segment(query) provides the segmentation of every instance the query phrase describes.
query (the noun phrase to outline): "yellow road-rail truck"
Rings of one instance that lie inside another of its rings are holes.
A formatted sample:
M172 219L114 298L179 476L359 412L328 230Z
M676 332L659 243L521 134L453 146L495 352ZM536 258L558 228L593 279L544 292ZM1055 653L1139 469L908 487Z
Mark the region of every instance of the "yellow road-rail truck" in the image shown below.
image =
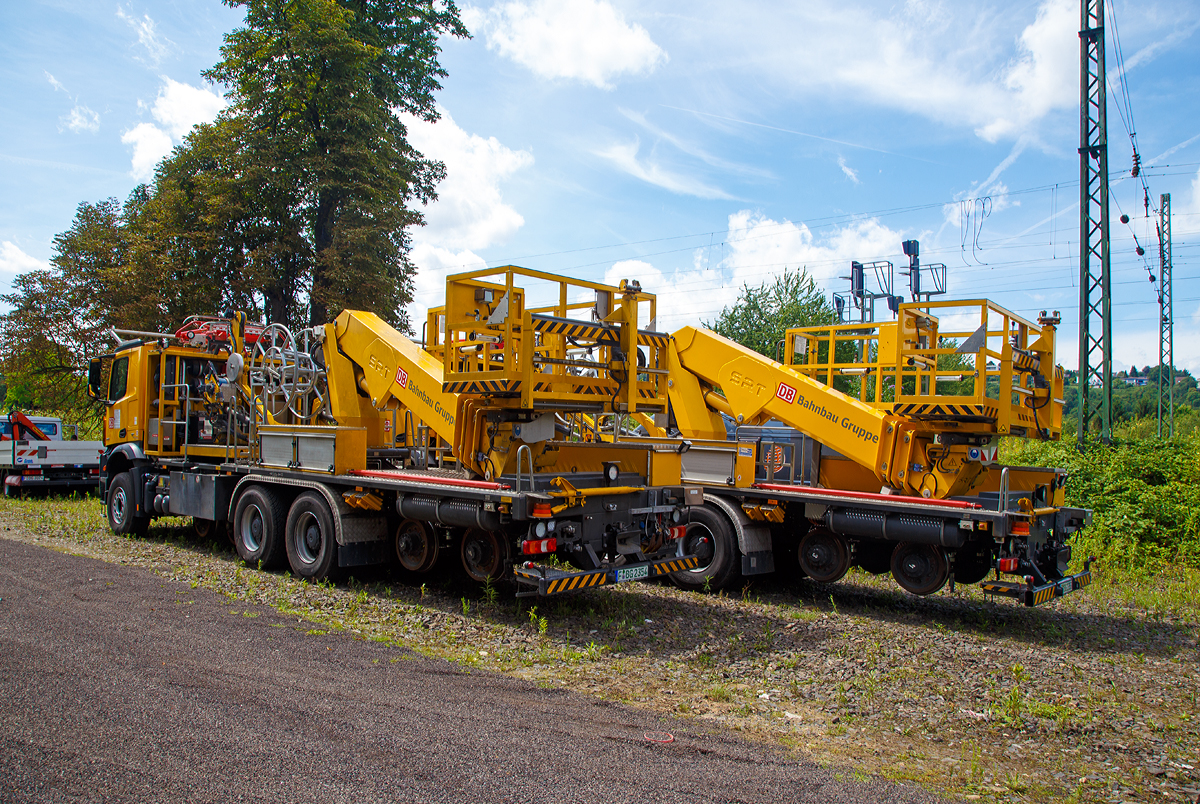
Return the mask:
M555 289L547 313L529 309L511 271L499 283L469 276L447 284L448 309L454 321L443 359L436 358L370 312L344 311L330 324L294 333L281 325L250 325L242 314L187 319L176 332L114 331L118 346L89 365L89 393L107 404L100 478L110 527L120 533L143 530L155 516L191 516L202 534L228 529L241 559L267 567L288 565L298 576L321 579L345 568L394 561L413 573L426 573L446 554L477 582L514 578L521 594L554 594L690 570L698 560L682 550L689 506L702 502L701 488L681 482L681 439L657 438L611 442L570 440L565 422L577 414L666 414L666 373L639 373L633 355L665 346L669 337L639 325L638 311L655 303L635 285L616 287L536 275Z
M933 594L949 583L980 584L984 591L1038 606L1090 584L1090 560L1072 574L1070 536L1091 522L1091 511L1064 505L1065 471L1056 468L1000 466L995 460L1000 436L1058 440L1062 427L1063 369L1054 362L1057 313L1029 321L987 300L925 302L898 304L896 321L790 329L774 361L707 330L688 326L672 334L668 357L669 416L666 423L639 415L644 431L687 438L730 438L755 456L749 478L730 468L724 479L718 466L683 455L683 478L705 487L705 506L693 510L684 549L700 558L698 566L674 576L684 586L718 588L742 576L780 570L832 584L855 565L875 575L890 572L901 587L917 595Z

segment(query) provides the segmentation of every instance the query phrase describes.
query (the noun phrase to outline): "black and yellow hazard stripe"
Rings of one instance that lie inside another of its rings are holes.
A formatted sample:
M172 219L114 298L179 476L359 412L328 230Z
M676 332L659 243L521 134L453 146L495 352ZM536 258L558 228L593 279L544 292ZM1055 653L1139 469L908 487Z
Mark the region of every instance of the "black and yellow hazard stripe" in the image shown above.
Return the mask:
M1035 589L1033 595L1033 605L1037 606L1050 601L1055 597L1058 590L1057 584Z
M638 343L641 345L654 346L658 348L665 348L670 341L672 336L667 333L663 333L644 330L638 330Z
M619 338L616 328L606 325L544 315L531 315L533 328L542 333L606 343L619 343Z
M694 556L688 556L686 557L657 562L653 565L652 570L653 575L661 575L693 569L698 566L699 562L698 558Z
M597 571L590 573L583 573L547 581L545 594L553 594L600 586L608 582L609 573L605 571Z
M466 394L484 394L507 393L519 391L523 382L519 380L472 380L468 381L443 382L443 391L447 393Z

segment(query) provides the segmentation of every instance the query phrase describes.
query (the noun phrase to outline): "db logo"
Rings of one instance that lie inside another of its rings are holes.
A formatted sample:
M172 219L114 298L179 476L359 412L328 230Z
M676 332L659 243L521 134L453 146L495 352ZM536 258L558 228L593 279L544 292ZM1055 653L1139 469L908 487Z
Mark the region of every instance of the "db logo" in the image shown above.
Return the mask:
M407 388L408 374L402 367L398 367L396 374L396 383L402 388Z
M797 393L796 389L784 383L780 383L777 390L776 397L784 401L789 404L793 403Z

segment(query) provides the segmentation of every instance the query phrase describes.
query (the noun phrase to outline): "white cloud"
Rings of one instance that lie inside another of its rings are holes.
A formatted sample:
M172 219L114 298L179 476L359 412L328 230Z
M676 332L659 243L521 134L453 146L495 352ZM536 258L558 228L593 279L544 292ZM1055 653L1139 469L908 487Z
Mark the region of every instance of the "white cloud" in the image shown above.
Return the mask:
M217 91L194 87L165 77L150 114L162 127L149 123L141 123L123 134L122 142L133 147L131 174L138 181L147 181L152 177L156 164L171 152L174 145L180 144L189 131L196 125L214 120L227 101Z
M463 131L445 109L439 109L442 119L432 124L403 114L402 119L408 129L410 143L427 157L444 161L447 177L438 187L438 200L425 209L426 226L413 231L413 248L409 257L418 268L414 283L414 301L409 310L418 335L428 307L443 304L445 292L445 277L451 273L482 267L486 264L472 249L482 249L511 237L524 223L524 218L510 205L503 201L500 184L518 171L533 164L533 156L527 151L510 149L493 137L486 138Z
M48 71L44 71L49 83L53 86L56 91L60 91L67 92L65 86L52 75Z
M410 260L419 268L414 278L414 301L409 305L410 318L415 334L420 338L428 309L445 303L445 279L450 274L487 267L484 260L469 250L454 251L425 242L415 242L409 256Z
M89 131L93 133L98 132L100 125L100 118L98 114L83 104L76 104L67 115L59 119L62 125L74 132Z
M846 3L841 0L808 0L804 3L747 5L731 16L722 5L711 0L693 12L698 20L722 19L711 34L697 27L698 47L725 57L731 69L749 71L748 79L783 85L785 89L830 94L845 103L887 107L957 126L967 126L988 141L1029 133L1050 112L1074 109L1078 99L1078 4L1073 0L1042 0L1030 21L1031 10L1014 11L1003 4L896 3L874 0Z
M642 25L628 23L620 12L605 0L532 0L532 2L502 2L485 11L471 6L463 10L463 19L472 30L485 33L488 47L526 67L541 78L577 80L604 89L612 89L612 81L620 75L649 73L668 58L666 52L656 44Z
M50 268L47 263L27 254L14 243L4 240L0 245L0 274L9 277L34 270L44 270Z
M449 249L479 249L505 240L524 224L524 219L512 206L503 202L498 184L519 170L533 164L533 155L526 151L509 149L493 137L486 138L465 132L444 109L440 109L441 121L431 123L406 115L403 119L408 129L410 143L428 158L440 160L446 164L447 177L438 187L438 200L425 210L426 226L414 232L414 239Z
M848 166L844 157L839 156L837 162L839 167L846 177L850 179L855 184L861 184L857 171Z
M1070 108L1078 104L1078 4L1070 0L1046 0L1039 9L1035 21L1025 28L1020 37L1021 57L1012 64L1005 79L1005 85L1012 93L1006 114L1002 113L977 131L981 136L993 142L1003 136L1018 134L1032 121L1043 117L1052 110Z
M213 121L226 104L225 98L216 90L195 87L166 78L152 109L152 115L166 130L176 142L180 142L187 133L196 125Z
M732 303L743 285L757 286L770 281L786 269L805 268L825 292L842 289L843 282L839 277L847 273L851 260L872 261L896 253L903 236L872 219L863 219L833 230L818 239L806 224L772 220L748 209L729 215L729 231L719 260L709 248L697 250L691 267L678 269L668 274L642 260L622 260L607 270L603 282L615 285L622 279L638 279L645 290L656 294L658 306L657 328L665 332L715 319L724 307Z
M594 153L614 164L618 169L643 181L682 195L690 195L706 199L731 199L732 196L693 177L673 172L661 166L652 158L638 159L639 142L636 138L632 143L617 143Z
M156 30L156 25L150 16L146 14L139 20L118 5L117 16L131 27L135 32L141 45L147 50L147 61L155 65L159 64L168 51L168 45L175 44L168 39L160 39Z
M155 165L170 152L173 146L172 140L167 133L150 123L142 123L122 135L122 143L133 146L131 166L131 174L136 181L149 181L153 176Z

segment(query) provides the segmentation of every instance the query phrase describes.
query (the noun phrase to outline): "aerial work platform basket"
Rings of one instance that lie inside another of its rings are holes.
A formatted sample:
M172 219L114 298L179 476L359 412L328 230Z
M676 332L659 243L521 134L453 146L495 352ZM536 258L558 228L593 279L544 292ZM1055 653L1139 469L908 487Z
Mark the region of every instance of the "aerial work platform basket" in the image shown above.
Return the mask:
M1049 316L1043 311L1036 324L988 300L926 301L899 305L896 322L851 323L789 329L784 339L782 361L800 373L873 406L910 419L953 423L963 432L1059 438L1062 423L1064 376L1055 362L1055 338L1058 313Z

